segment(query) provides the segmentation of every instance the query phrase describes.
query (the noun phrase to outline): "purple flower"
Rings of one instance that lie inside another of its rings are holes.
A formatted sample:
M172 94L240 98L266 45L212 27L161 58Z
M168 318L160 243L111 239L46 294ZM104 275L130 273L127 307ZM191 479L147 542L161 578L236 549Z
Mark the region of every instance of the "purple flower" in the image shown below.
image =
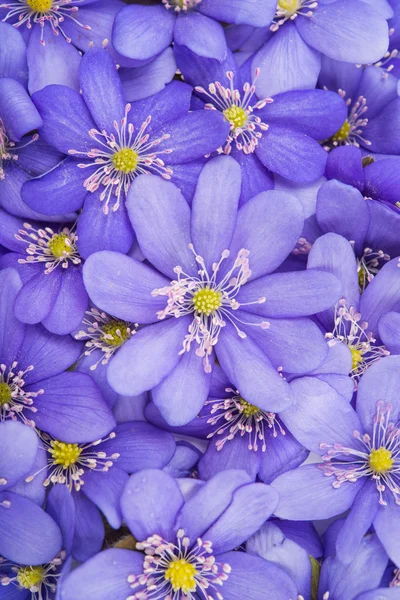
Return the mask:
M0 22L0 78L7 78L9 77L17 80L25 87L27 86L28 76L28 69L26 57L26 45L20 32L10 25Z
M131 186L127 206L141 249L151 266L118 253L104 252L90 256L84 267L85 285L93 302L103 310L111 312L118 318L147 325L122 347L108 367L108 381L117 393L133 395L152 389L153 399L169 424L184 425L196 416L207 398L215 351L222 368L232 383L250 403L268 411L278 412L290 404L288 385L277 371L303 373L318 367L328 350L318 328L306 317L332 305L342 293L336 277L314 269L304 273L271 274L282 262L296 243L303 225L302 211L295 197L271 191L259 194L238 210L241 182L241 168L232 158L224 156L209 161L201 172L191 210L180 192L172 183L155 176L140 176Z
M205 483L191 481L192 493L186 501L176 480L161 471L149 470L132 475L120 500L125 521L138 542L137 549L143 552L115 549L107 550L93 558L70 575L62 588L62 599L69 600L82 596L90 600L106 600L112 590L114 600L135 600L174 596L177 600L203 598L234 600L245 595L252 600L258 600L266 596L279 600L297 597L296 586L284 570L260 558L241 551L231 552L257 530L273 511L279 498L270 487L260 483L253 483L245 472L238 470L227 470ZM182 488L191 480L181 480Z
M44 213L67 212L83 208L77 227L79 253L85 258L95 251L105 249L127 252L132 244L134 234L126 212L125 197L133 180L139 173L155 173L189 188L194 184L184 182L191 167L182 169L180 164L199 159L213 151L227 138L228 125L221 115L199 112L189 113L191 90L188 85L174 81L161 92L146 100L131 104L125 104L120 80L114 63L105 50L90 50L83 58L80 71L81 94L63 86L50 86L33 95L44 122L40 133L47 141L69 157L59 167L24 188L24 197L30 207L39 206ZM195 164L196 175L201 165Z
M327 148L342 145L351 145L360 146L370 152L389 154L398 154L400 150L398 139L398 133L400 125L400 106L397 89L398 79L387 72L384 77L381 70L373 65L362 68L326 58L323 62L322 69L319 79L319 85L331 90L338 91L340 96L344 98L348 107L348 114L346 119L332 138L325 143Z
M62 158L61 154L41 141L37 133L32 135L28 133L41 127L43 122L37 110L22 84L15 79L7 78L0 78L0 203L9 213L26 218L41 219L44 215L31 209L21 200L21 189L23 184L32 177L39 175L57 165ZM55 215L50 220L60 220L61 216Z
M196 107L221 112L230 126L229 134L219 150L234 157L241 165L243 173L242 203L259 192L274 188L271 171L296 182L307 182L316 180L324 174L327 155L317 141L333 135L346 117L346 108L344 102L332 93L325 93L318 90L287 92L276 96L272 99L261 96L258 84L261 71L257 69L253 80L247 62L239 68L233 56L229 53L227 59L222 63L197 57L186 49L176 45L175 50L178 66L187 81L193 85L198 96Z
M198 469L199 477L205 481L218 472L231 468L240 468L247 471L254 479L258 478L265 483L269 483L280 474L301 464L308 454L286 429L276 414L260 409L246 401L231 385L220 367L216 365L213 370L209 394L204 406L200 411L199 415L185 426L177 427L169 427L154 404L152 403L146 407L145 414L148 420L163 429L197 438L210 440L208 447L199 462Z
M116 17L113 33L113 44L117 51L122 55L143 64L147 62L173 43L185 46L197 55L222 61L226 58L227 48L223 27L218 21L226 23L241 23L261 27L268 26L273 17L276 4L276 0L235 0L231 1L221 0L163 0L155 6L135 5L123 8Z
M114 17L124 4L118 0L12 0L0 4L0 19L19 28L27 44L26 54L29 70L29 92L33 93L51 84L66 85L79 91L79 82L78 73L81 60L81 51L86 52L92 43L100 47L104 40L110 40ZM112 47L111 52L117 56Z
M11 561L27 565L32 564L38 564L49 561L60 551L62 546L61 533L53 519L42 510L35 502L17 494L15 487L19 482L29 471L32 466L38 445L37 435L28 426L12 421L0 422L0 555ZM0 585L2 577L0 572Z
M356 402L356 411L344 400L333 394L325 395L316 390L312 380L305 378L291 385L297 385L295 408L285 411L285 422L295 436L304 446L322 456L323 463L307 465L279 476L273 483L280 495L280 504L275 514L281 518L312 519L322 519L331 517L352 508L338 536L336 544L338 558L347 564L353 559L362 538L372 524L388 555L397 565L400 557L396 534L400 531L399 428L399 387L400 357L386 357L370 368L364 375L359 384Z
M77 251L76 242L76 233L68 227L58 227L53 229L45 225L28 223L1 211L2 225L0 233L0 243L12 251L1 258L1 267L14 267L20 274L23 284L17 296L14 309L16 317L24 323L31 324L42 323L47 330L60 335L69 333L79 326L88 304L88 297L82 281L82 260Z
M367 64L380 60L387 50L389 42L388 27L385 19L392 14L379 14L376 2L356 0L315 1L311 0L279 0L274 21L271 25L269 35L266 30L264 38L256 34L253 52L262 46L252 59L252 69L261 68L261 73L258 86L261 96L267 96L291 90L312 88L316 85L321 66L321 54L336 60L348 63ZM250 48L252 32L249 32ZM235 37L232 30L231 36Z

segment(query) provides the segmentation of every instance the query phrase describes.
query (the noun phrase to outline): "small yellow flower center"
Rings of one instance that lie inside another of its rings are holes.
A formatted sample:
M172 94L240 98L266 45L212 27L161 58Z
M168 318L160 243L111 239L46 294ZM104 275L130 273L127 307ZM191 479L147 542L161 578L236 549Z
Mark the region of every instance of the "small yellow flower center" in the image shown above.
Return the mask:
M61 465L64 469L68 469L69 467L77 462L81 454L82 450L77 444L73 444L61 442L57 440L52 440L49 450L53 457L53 465Z
M123 148L117 152L113 155L112 160L114 166L117 170L122 172L126 174L133 172L136 168L138 163L138 155L135 151L130 148Z
M239 402L243 409L241 413L248 417L254 416L259 413L259 409L257 406L253 405L241 397L240 396Z
M381 474L388 472L391 468L393 464L394 460L392 457L392 452L384 447L379 447L381 448L371 450L369 457L369 462L370 466L374 473Z
M4 406L6 404L10 401L11 397L11 390L7 383L1 382L0 385L0 407Z
M103 325L103 329L106 335L103 335L101 339L107 344L111 346L117 347L122 345L129 337L127 330L127 323L121 320L116 319L109 322Z
M40 584L43 580L45 576L45 569L41 566L34 566L36 567L29 566L21 567L18 571L17 577L16 577L19 584L23 588L31 590Z
M362 361L363 360L361 352L357 349L353 347L350 347L351 354L352 360L352 369L356 369L358 366Z
M193 296L193 301L194 309L198 312L203 313L208 316L222 305L222 296L221 292L206 287L195 292Z
M332 141L341 142L345 142L348 138L349 135L351 131L351 127L348 121L346 120L341 127L334 135L332 138Z
M288 13L288 17L296 13L301 6L300 1L301 0L278 0L278 3L277 8Z
M47 12L52 8L53 0L27 0L27 3L33 11L42 13Z
M240 128L244 126L247 120L248 116L245 110L241 107L235 105L230 107L223 111L223 113L228 122L236 128Z
M59 258L63 257L68 256L73 252L73 248L69 238L67 234L61 233L63 234L56 234L53 236L48 244L48 246L54 257Z
M196 585L195 576L197 572L193 564L190 563L183 559L177 559L170 563L164 575L165 579L171 583L174 592L181 591L185 594L196 591Z

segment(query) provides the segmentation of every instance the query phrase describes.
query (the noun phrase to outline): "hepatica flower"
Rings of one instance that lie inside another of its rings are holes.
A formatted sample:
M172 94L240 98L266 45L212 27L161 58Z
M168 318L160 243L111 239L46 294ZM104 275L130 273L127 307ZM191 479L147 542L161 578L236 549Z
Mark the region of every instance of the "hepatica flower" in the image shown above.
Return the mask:
M89 0L21 0L0 3L0 19L19 29L27 42L27 59L29 67L29 91L32 93L50 84L63 84L79 90L78 72L81 56L80 50L87 51L90 42L100 45L104 39L110 39L114 16L123 5L119 0Z
M241 551L232 552L268 518L279 501L269 486L259 483L254 484L243 470L227 470L205 483L200 483L190 499L184 500L176 480L161 471L148 470L132 475L120 500L125 521L138 543L135 550L110 549L94 557L71 574L63 586L63 599L70 600L82 595L89 600L105 600L112 589L116 600L133 600L172 597L178 600L202 598L230 600L244 593L251 599L266 594L278 600L297 597L296 587L285 571L269 562ZM250 576L252 583L251 588L247 587Z
M261 96L258 87L261 70L257 68L253 79L247 62L240 69L231 53L222 63L197 57L184 48L176 47L177 63L185 79L194 86L197 94L204 103L205 110L221 112L230 126L229 134L219 150L234 157L241 165L247 179L243 182L244 196L273 188L270 171L293 181L304 182L317 180L324 172L327 156L317 141L335 133L346 117L346 108L342 99L331 93L322 94L320 90L299 91L276 95L273 99Z
M201 173L191 210L179 190L171 183L154 176L141 176L132 184L128 201L128 211L142 251L150 265L116 253L105 252L90 256L85 266L85 284L93 302L102 309L113 313L117 318L149 325L138 331L119 351L108 367L108 381L118 393L132 396L152 388L153 398L166 420L173 425L182 425L194 418L207 399L215 351L221 366L231 381L248 402L268 411L278 412L290 402L287 385L276 369L303 373L318 366L326 356L327 348L317 327L307 319L299 318L317 312L316 306L331 306L341 294L337 278L315 270L311 272L270 275L296 244L303 222L300 206L292 196L270 192L258 195L237 211L241 185L241 172L238 163L229 157L217 157L206 164ZM264 234L258 234L262 222Z
M2 258L3 266L12 266L19 271L24 284L18 294L14 309L15 314L23 323L32 324L42 323L49 331L60 335L70 333L79 325L87 307L88 297L82 281L82 260L78 253L76 243L76 233L68 227L53 228L25 222L2 211L3 228L0 234L0 241L8 249L13 251Z
M295 436L309 449L321 455L324 463L317 465L307 465L278 477L273 484L279 491L281 499L276 515L280 517L302 519L328 518L352 507L336 543L338 557L345 562L350 562L364 534L372 524L387 553L396 564L399 559L399 550L396 533L400 524L399 437L399 414L398 395L400 358L394 356L382 359L365 373L359 384L355 411L344 400L314 393L313 384L306 378L297 384L297 408L286 411L286 422ZM296 415L301 411L302 419L310 418L315 419L316 426L305 429ZM300 499L305 492L304 502Z
M7 596L11 600L20 600L24 599L41 600L52 600L55 596L58 582L61 576L61 569L66 552L62 552L51 561L42 565L20 565L0 559L0 583L5 589Z
M174 165L190 162L214 151L226 138L229 128L222 115L196 112L189 113L191 90L185 83L173 82L162 91L149 99L126 105L123 99L122 88L114 63L106 51L93 49L86 53L80 69L80 83L82 95L63 86L49 86L33 96L44 123L40 133L51 144L69 157L59 167L24 188L24 196L30 207L39 206L46 214L63 213L83 208L77 227L79 253L85 258L96 250L109 249L127 252L132 245L133 233L125 208L126 195L134 178L142 173L155 173L167 179L173 178Z
M219 0L163 0L155 6L127 6L117 15L113 31L113 44L119 53L136 61L148 61L164 50L173 42L187 47L197 55L222 61L226 57L227 47L222 25L218 22L245 24L261 27L269 25L274 14L275 0L257 0L253 2L238 0L229 3Z

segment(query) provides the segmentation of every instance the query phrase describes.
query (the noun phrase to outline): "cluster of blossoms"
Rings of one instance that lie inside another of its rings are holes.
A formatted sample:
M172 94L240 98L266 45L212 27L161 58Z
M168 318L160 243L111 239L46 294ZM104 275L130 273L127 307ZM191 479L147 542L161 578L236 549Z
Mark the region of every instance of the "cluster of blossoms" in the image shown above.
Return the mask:
M0 600L400 600L400 0L0 0Z

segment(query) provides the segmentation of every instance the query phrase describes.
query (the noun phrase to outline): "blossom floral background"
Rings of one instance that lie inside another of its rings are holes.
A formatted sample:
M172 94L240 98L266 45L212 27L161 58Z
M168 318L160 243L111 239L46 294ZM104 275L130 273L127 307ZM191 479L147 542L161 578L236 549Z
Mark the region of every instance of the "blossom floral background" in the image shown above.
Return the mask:
M400 54L400 0L0 0L0 600L400 600Z

